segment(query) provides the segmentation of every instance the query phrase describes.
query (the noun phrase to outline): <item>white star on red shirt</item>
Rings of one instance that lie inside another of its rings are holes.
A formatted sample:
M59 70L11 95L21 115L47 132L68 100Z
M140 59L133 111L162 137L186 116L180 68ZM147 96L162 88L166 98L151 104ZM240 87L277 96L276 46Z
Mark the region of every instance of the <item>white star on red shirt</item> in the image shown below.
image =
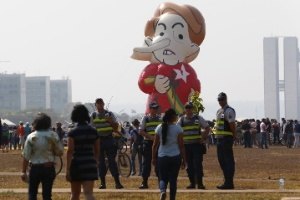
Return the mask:
M175 69L174 70L176 73L175 81L176 80L180 79L184 80L185 84L187 81L187 77L190 73L187 72L184 65L182 63L181 70Z

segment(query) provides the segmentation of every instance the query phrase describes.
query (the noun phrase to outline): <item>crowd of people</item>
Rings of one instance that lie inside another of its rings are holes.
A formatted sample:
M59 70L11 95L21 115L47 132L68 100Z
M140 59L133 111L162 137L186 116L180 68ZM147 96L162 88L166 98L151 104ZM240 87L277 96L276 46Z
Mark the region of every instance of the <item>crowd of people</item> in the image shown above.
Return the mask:
M3 153L6 153L13 150L23 150L24 148L25 142L29 134L33 132L33 125L28 122L25 123L21 120L17 126L10 126L4 122L0 127L0 148ZM51 127L52 130L57 133L61 141L63 140L63 139L66 135L67 130L63 130L61 122L57 122L55 127Z
M290 148L299 148L300 126L298 120L287 120L284 118L282 118L280 123L275 119L264 118L260 120L250 119L246 119L240 122L237 122L237 132L238 138L237 142L244 146L246 148L250 148L255 147L264 149L268 149L270 145L284 145Z
M187 102L184 107L184 114L179 115L172 109L160 113L160 106L155 102L149 103L149 112L141 120L135 119L130 123L125 121L120 131L120 125L113 112L104 109L104 99L98 98L95 102L95 111L90 114L86 107L81 104L74 106L71 116L72 123L76 125L70 130L64 130L61 123L57 122L55 127L51 128L51 119L46 113L39 113L31 125L26 121L25 126L21 120L17 127L9 127L4 123L1 128L1 146L3 153L12 150L22 150L23 159L22 174L23 181L29 179L29 199L36 199L37 189L40 181L43 185L43 199L51 199L52 186L55 176L53 176L54 156L61 156L63 152L63 144L67 145L66 179L71 185L71 199L79 199L82 186L86 199L94 199L93 193L94 181L100 180L99 189L107 189L106 174L108 170L104 160L107 159L110 172L114 179L116 189L124 188L120 181L116 160L117 150L115 139L123 136L128 139L127 143L130 147L131 165L131 176L137 175L141 176L141 183L137 188L142 189L149 189L148 181L153 166L161 193L160 199L166 199L166 190L169 183L170 187L170 199L176 199L177 179L180 167L185 167L189 182L185 189L206 189L203 180L203 157L209 144L217 146L217 154L220 167L223 172L224 182L216 187L220 189L234 189L235 160L232 148L234 144L240 144L247 148L257 147L267 149L271 145L284 143L290 148L299 146L300 126L297 120L287 120L283 118L281 124L275 120L266 118L261 120L247 119L240 122L236 122L235 110L227 104L227 97L226 93L220 93L217 99L220 106L214 121L207 121L200 115L193 112L194 106L192 102ZM31 167L28 175L26 170L29 165ZM67 142L63 141L67 134ZM45 170L48 173L40 173ZM136 167L136 156L138 163Z
M28 135L32 132L31 127L31 126L28 121L24 126L24 122L20 121L18 126L10 126L4 122L1 126L0 129L0 141L1 151L4 153L6 153L10 151L11 150L20 150L24 148L25 141Z

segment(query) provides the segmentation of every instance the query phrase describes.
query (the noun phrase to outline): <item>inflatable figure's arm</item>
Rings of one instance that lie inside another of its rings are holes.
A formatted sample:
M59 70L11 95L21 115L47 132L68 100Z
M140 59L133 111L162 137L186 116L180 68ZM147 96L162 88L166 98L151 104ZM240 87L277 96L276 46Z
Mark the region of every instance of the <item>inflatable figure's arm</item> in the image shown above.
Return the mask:
M190 86L194 91L198 91L200 94L201 90L201 85L196 73L194 69L195 68L193 68L189 65L187 66L186 66L190 74L190 77L189 82Z
M154 83L155 83L155 79L157 74L157 68L158 68L157 64L151 64L147 66L146 66L140 75L138 82L139 87L143 92L148 94L152 93L155 88Z

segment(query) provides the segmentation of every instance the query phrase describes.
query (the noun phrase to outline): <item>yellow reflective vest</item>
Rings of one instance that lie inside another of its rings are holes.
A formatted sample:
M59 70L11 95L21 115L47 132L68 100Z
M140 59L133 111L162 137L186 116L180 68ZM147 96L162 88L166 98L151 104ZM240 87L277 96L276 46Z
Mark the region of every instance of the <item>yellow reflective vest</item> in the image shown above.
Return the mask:
M233 134L230 129L229 122L225 119L225 115L224 114L227 108L231 108L228 106L223 109L220 109L217 114L216 126L214 127L216 128L215 133L216 136L233 136Z
M113 127L111 125L104 116L101 116L97 113L93 113L92 118L93 125L94 127L97 131L99 136L101 137L105 137L110 136L112 135ZM105 110L105 114L110 114L110 112L106 111Z
M146 121L145 126L145 132L150 135L155 135L155 130L158 125L162 123L162 121L161 117L158 115L154 117L146 116L145 123Z
M179 124L183 129L184 133L183 134L183 139L185 144L196 143L198 143L201 138L202 138L201 133L201 128L199 120L199 116L195 115L190 119L188 119L184 116L183 115L180 119L180 124Z

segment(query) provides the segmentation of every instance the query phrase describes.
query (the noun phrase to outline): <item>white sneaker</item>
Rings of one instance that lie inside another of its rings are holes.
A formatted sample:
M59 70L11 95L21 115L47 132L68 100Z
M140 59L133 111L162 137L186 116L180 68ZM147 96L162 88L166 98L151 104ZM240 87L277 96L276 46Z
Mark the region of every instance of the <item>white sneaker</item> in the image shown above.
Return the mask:
M166 200L166 192L161 192L160 199L161 200Z

